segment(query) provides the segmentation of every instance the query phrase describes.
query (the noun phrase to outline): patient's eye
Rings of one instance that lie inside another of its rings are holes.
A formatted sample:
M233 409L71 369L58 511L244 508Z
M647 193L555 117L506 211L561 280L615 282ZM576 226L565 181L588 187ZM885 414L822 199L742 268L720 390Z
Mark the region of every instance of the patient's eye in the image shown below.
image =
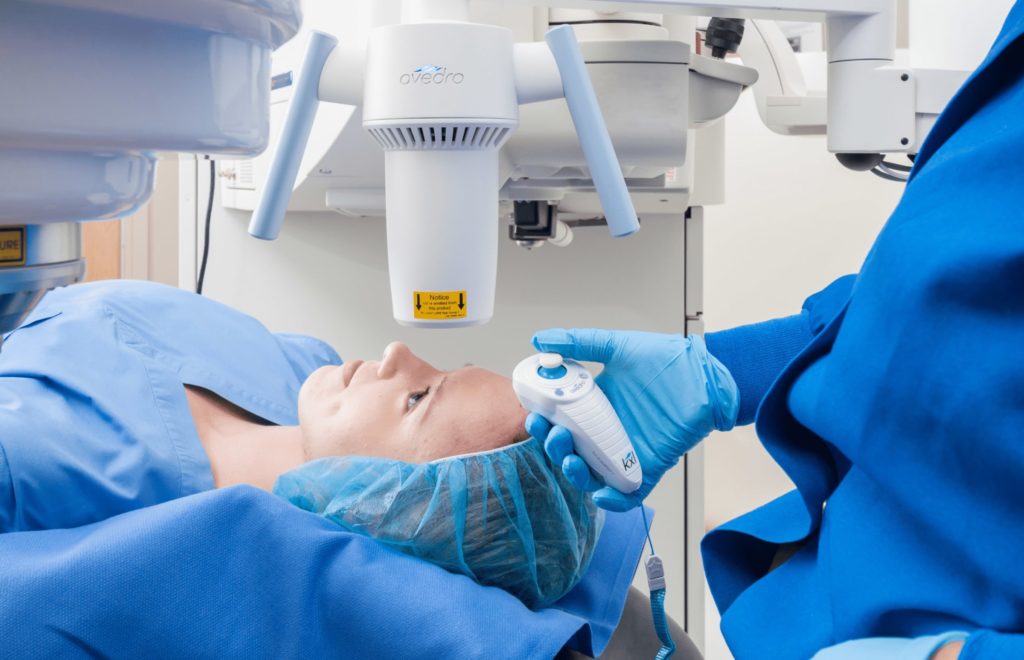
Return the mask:
M407 402L407 409L412 410L417 404L421 400L429 394L431 388L427 387L427 388L421 391L412 393L409 396Z

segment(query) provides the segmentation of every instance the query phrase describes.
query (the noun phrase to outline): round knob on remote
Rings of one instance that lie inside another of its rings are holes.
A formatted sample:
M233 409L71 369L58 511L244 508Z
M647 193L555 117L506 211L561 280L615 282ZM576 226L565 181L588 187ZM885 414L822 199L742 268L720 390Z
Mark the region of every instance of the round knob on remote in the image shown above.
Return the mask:
M541 353L538 357L539 364L543 368L551 369L559 367L563 365L564 361L563 357L561 355L554 353Z
M568 371L564 366L564 361L562 355L551 353L543 353L538 355L538 375L547 380L555 380L560 379L566 376Z

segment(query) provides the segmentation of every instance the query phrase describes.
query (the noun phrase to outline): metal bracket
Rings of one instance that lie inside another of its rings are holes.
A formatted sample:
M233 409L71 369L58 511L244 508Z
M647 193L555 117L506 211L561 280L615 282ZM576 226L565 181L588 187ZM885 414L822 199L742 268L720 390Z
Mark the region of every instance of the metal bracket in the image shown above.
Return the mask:
M703 267L704 245L704 209L700 207L690 207L685 214L684 236L685 246L685 298L684 302L686 321L686 335L704 334L703 307Z
M545 241L553 237L557 220L557 206L544 201L514 201L513 223L509 227L509 238L519 243L527 242L535 244Z

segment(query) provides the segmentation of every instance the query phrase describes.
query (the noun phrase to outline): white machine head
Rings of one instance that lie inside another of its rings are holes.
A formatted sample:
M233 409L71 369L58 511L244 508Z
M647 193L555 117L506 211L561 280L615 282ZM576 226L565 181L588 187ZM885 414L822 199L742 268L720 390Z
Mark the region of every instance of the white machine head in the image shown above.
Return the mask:
M519 124L519 105L565 97L612 235L620 238L638 231L639 223L578 44L570 26L556 27L549 32L545 43L516 44L509 28L448 19L450 13L440 12L433 21L428 10L414 22L376 28L365 49L343 46L333 36L314 32L293 93L286 122L263 195L254 212L248 232L255 237L272 241L279 233L320 100L362 106L363 126L385 152L388 259L394 319L403 325L418 327L461 327L484 324L492 318L497 275L500 151Z
M607 398L583 365L554 353L543 353L529 357L518 364L513 373L513 389L524 407L545 417L550 421L566 428L572 433L576 452L608 485L626 494L636 491L642 485L642 469L635 451L619 419Z

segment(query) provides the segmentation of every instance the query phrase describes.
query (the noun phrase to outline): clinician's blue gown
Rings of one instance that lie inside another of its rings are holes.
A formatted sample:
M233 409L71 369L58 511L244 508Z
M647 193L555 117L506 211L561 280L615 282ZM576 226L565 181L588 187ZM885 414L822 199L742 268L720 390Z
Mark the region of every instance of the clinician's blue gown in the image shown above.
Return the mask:
M820 649L847 640L880 636L913 637L952 630L971 630L962 658L1024 658L1024 555L1024 146L1024 3L1017 2L989 58L944 113L923 148L905 194L857 276L845 278L809 300L799 317L707 336L709 347L737 376L747 422L760 402L756 429L766 448L794 481L797 490L710 533L703 542L704 563L729 645L738 658L808 658ZM783 546L799 550L772 571Z

